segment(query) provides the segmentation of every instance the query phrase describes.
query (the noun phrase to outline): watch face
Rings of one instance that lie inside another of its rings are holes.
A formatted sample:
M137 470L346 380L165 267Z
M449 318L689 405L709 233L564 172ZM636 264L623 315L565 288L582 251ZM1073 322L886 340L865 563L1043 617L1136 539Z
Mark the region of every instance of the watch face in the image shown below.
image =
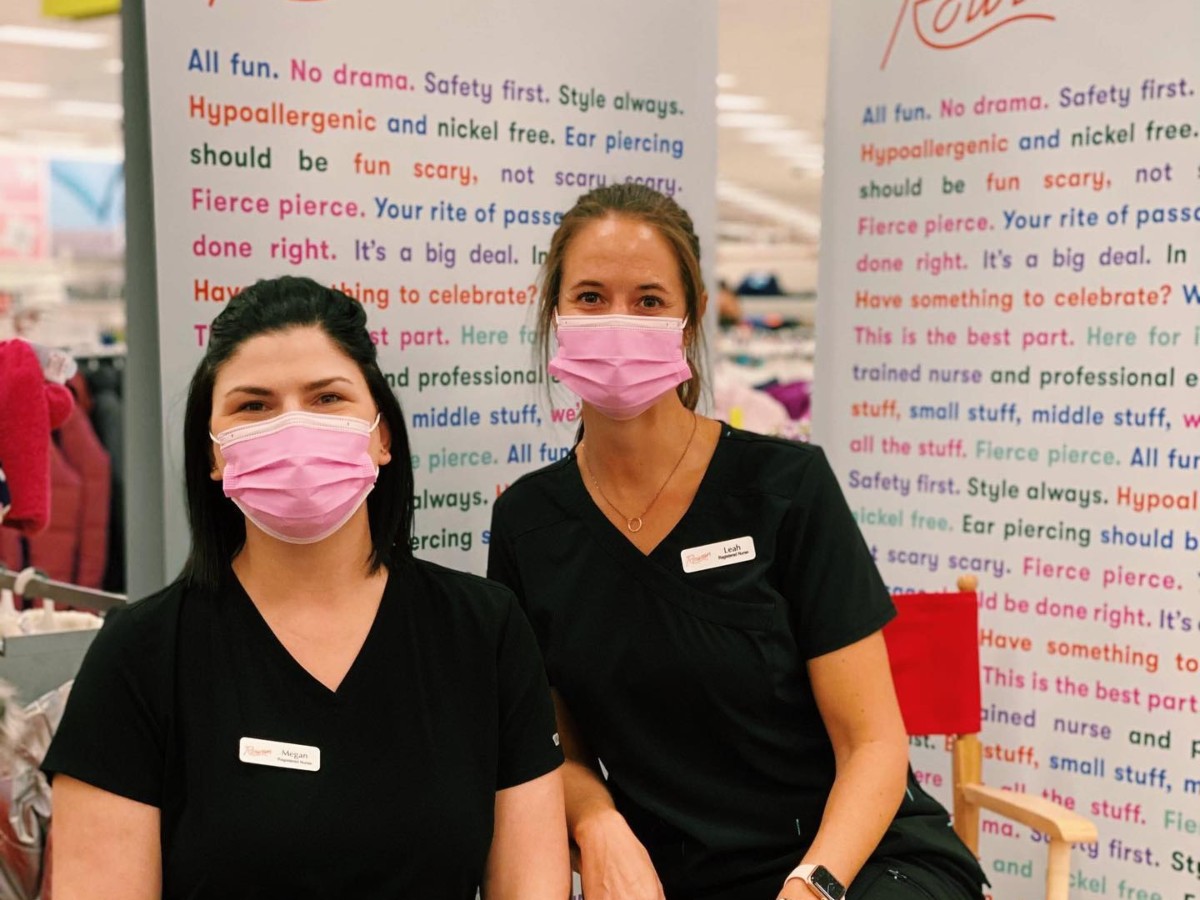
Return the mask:
M845 889L839 881L824 867L818 865L810 875L810 883L819 890L830 900L842 900L845 896Z

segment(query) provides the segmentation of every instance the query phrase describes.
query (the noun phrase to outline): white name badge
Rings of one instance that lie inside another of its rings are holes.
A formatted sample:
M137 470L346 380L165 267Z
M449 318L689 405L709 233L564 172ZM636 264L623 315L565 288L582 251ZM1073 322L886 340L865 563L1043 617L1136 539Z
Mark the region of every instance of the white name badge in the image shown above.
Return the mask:
M320 769L320 749L316 747L247 737L242 737L239 743L239 759L250 764L314 772Z
M756 553L753 537L745 536L683 550L681 554L682 565L685 573L692 573L748 561L755 559Z

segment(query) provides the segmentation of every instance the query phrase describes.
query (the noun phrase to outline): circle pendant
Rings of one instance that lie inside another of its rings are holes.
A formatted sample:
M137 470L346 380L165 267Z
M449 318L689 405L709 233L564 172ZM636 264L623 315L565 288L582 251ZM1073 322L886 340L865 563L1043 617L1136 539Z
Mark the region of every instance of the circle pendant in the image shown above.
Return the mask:
M641 517L634 517L627 520L627 529L632 533L637 533L643 528L643 522Z

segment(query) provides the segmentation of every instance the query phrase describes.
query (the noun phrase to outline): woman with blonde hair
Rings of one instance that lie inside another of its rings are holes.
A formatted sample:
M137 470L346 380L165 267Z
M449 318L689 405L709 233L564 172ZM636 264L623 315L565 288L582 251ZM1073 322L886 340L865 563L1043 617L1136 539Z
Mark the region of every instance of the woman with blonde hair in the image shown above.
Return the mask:
M894 608L823 453L818 448L744 432L699 415L701 325L706 302L699 264L700 246L689 217L674 201L645 187L620 183L583 195L557 228L544 265L539 327L550 373L582 398L583 434L569 457L516 481L496 502L490 543L489 576L513 587L529 616L546 660L565 753L566 822L579 851L586 900L757 900L852 897L863 900L980 898L984 878L975 860L949 827L945 810L917 786L907 765L907 744L880 631Z

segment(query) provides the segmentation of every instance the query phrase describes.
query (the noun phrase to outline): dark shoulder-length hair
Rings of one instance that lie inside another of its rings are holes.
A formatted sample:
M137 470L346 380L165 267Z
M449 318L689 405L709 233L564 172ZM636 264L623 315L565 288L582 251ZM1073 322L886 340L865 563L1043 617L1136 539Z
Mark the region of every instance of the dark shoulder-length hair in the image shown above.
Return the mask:
M304 277L282 277L258 282L237 294L211 324L206 351L192 378L187 397L184 426L184 470L191 549L180 578L192 586L215 588L228 578L231 561L245 542L245 516L224 494L221 483L210 478L213 462L210 432L214 383L221 367L245 341L259 335L300 327L319 327L359 368L391 436L391 462L381 467L376 485L367 500L372 549L368 564L372 573L382 566L394 567L410 561L414 485L409 445L401 407L377 364L376 351L366 327L366 314L361 304L344 294Z

